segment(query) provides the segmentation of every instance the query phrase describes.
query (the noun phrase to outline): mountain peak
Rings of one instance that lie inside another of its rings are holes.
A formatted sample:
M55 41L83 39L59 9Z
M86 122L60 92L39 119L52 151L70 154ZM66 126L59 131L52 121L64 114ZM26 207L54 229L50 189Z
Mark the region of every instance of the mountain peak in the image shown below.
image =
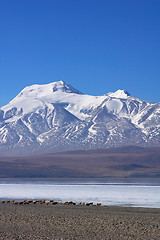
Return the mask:
M81 92L74 88L69 84L63 81L58 81L54 82L47 84L40 85L36 84L26 87L19 93L19 97L23 95L23 96L38 97L43 96L47 96L54 93L55 92L62 92L71 93L82 94Z
M82 94L80 91L74 88L69 84L61 80L62 81L59 81L51 83L49 84L53 86L53 92L59 91L63 92L70 93Z
M125 90L122 90L120 89L115 92L112 92L108 94L110 97L121 98L127 98L131 95Z

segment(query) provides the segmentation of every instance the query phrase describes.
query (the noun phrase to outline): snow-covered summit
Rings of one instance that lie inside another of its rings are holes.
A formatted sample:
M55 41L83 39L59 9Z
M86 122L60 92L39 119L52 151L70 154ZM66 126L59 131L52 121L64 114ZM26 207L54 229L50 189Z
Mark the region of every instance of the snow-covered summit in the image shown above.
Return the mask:
M78 98L79 96L83 95L82 93L73 87L69 84L63 81L57 81L48 84L40 85L36 84L29 86L25 87L15 98L6 105L1 108L5 112L9 110L16 107L18 111L23 110L23 113L29 113L35 111L40 108L44 107L48 104L56 103L60 101L62 101L67 98L70 98L71 96L72 95Z
M29 86L23 89L18 95L18 97L22 96L23 95L29 97L29 96L33 97L37 98L36 97L40 98L41 97L47 96L56 92L74 93L78 94L82 94L81 92L74 88L69 84L64 82L65 81L57 81L48 84L40 85L36 84L31 86Z
M131 95L125 90L119 90L121 89L118 90L115 92L108 93L108 94L110 97L119 98L123 98L124 99L129 97Z

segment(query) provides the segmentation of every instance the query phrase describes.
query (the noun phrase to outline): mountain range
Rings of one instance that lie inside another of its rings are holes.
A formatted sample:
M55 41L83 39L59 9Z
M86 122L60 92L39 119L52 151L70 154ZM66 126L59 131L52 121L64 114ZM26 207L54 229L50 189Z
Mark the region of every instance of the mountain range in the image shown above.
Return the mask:
M85 150L102 149L125 146L131 145L136 146L160 146L160 103L155 103L144 101L130 95L127 91L119 90L115 92L111 92L101 96L94 96L82 94L82 93L63 81L59 81L44 85L33 85L25 88L11 101L0 109L0 155L25 155L40 154L76 150Z

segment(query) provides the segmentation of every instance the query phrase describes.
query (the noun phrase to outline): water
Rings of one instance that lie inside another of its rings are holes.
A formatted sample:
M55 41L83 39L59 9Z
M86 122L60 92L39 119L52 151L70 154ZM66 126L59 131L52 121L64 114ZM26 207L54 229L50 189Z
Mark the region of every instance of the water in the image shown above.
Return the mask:
M67 201L71 200L77 202L77 203L81 201L97 203L98 202L105 204L109 206L130 206L143 207L160 208L160 185L127 184L111 183L110 184L106 183L89 183L78 184L68 183L70 184L52 182L48 183L38 183L34 182L26 183L0 183L0 198L5 200L10 199L14 200L33 199L40 199L60 201Z

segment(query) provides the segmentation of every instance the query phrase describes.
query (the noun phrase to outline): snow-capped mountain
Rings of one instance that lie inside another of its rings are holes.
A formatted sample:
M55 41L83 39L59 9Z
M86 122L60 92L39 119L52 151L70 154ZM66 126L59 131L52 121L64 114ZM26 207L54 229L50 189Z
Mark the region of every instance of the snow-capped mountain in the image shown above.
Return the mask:
M115 147L129 145L155 146L160 144L160 103L153 103L141 100L137 98L130 96L128 92L123 90L119 90L113 93L111 92L102 96L97 96L85 95L68 84L62 81L59 81L44 85L33 85L25 88L10 102L0 109L0 152L8 154L12 153L19 154L30 154L81 149L93 149Z

